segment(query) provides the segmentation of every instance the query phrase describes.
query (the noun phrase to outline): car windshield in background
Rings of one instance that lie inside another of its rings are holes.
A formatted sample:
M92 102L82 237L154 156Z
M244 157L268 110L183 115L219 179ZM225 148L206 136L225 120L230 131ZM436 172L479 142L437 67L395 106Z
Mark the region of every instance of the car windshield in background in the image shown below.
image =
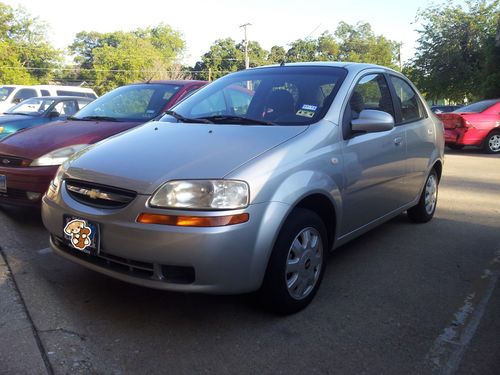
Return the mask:
M38 98L34 98L28 99L18 104L4 113L9 114L20 114L24 115L37 116L42 114L54 103L54 99L45 99L37 97Z
M0 87L0 101L5 101L10 94L11 94L14 89L13 87L7 87L3 86L5 87Z
M100 119L112 121L142 121L146 122L160 114L173 95L182 87L177 85L157 84L137 84L118 88L108 93L97 99L78 112L72 119L77 120L87 120Z
M454 111L454 112L461 113L480 113L484 111L495 104L500 101L497 99L489 99L491 100L486 100L471 104L460 108Z
M333 67L309 66L286 66L282 67L259 68L232 74L224 77L207 86L179 104L174 109L178 121L183 121L182 117L190 122L197 120L222 124L258 125L262 124L289 125L307 125L316 122L324 116L335 96L346 74L345 69ZM170 122L174 118L170 115L165 115L161 121Z

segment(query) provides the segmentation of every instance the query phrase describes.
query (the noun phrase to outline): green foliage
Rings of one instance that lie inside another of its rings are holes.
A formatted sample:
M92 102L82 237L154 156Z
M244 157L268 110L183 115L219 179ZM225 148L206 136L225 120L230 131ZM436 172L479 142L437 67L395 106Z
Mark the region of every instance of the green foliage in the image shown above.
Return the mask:
M15 9L0 2L0 83L19 84L48 83L53 77L53 71L62 62L62 57L61 52L55 49L47 42L45 32L47 26L31 16L22 8Z
M384 37L375 35L372 30L370 25L366 23L361 23L354 26L341 22L333 35L326 31L316 39L298 39L290 44L290 48L286 50L280 46L273 46L269 52L263 49L258 43L253 41L249 41L249 55L251 67L267 64L273 64L285 62L318 61L349 61L373 63L395 68L398 66L399 44ZM232 38L216 40L208 52L203 55L201 61L197 62L193 70L197 78L204 79L216 79L228 73L244 69L244 43L236 44Z
M420 12L419 16L422 21L422 28L419 32L418 46L415 57L405 69L408 74L429 99L435 100L444 98L459 102L467 98L472 100L500 96L500 70L499 47L495 47L494 43L500 7L500 0L466 0L465 6L453 4L434 5Z
M138 29L131 32L124 32L120 31L111 33L81 32L77 34L73 43L69 48L73 54L75 62L80 68L76 78L92 83L95 90L101 94L122 85L134 82L155 79L165 79L170 78L169 71L180 57L185 47L185 43L180 34L167 25L160 25L152 28Z
M280 46L279 46L274 45L271 49L267 57L267 63L270 64L279 64L286 60L286 52L284 48Z

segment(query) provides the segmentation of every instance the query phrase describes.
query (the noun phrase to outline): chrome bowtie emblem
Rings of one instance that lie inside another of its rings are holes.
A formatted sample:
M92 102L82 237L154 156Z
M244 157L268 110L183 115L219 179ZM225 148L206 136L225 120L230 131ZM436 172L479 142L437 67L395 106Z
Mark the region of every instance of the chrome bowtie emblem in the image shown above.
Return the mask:
M8 159L2 159L2 164L10 164L10 160Z
M102 193L98 190L94 189L87 191L87 196L91 198L92 199L97 199L101 194Z

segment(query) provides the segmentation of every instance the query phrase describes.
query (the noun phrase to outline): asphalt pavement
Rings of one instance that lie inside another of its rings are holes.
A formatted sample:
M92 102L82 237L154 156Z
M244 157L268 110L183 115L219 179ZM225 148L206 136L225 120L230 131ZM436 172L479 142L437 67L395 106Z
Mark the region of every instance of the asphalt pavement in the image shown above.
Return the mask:
M447 153L439 194L438 208L433 220L426 224L412 224L404 214L335 251L329 258L325 277L316 298L308 308L292 316L279 317L261 310L251 296L213 296L163 292L126 284L87 270L55 255L48 247L48 237L37 211L0 206L0 374L292 374L500 374L500 179L500 156L483 155L480 151L467 150Z

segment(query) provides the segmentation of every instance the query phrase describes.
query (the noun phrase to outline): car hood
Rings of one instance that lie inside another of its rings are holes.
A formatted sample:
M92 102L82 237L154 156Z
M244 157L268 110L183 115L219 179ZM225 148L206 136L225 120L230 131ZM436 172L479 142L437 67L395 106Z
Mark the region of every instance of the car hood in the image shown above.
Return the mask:
M8 123L27 121L29 121L38 118L38 116L17 115L1 115L0 118L0 125Z
M177 179L213 179L222 178L230 172L250 160L305 131L308 126L251 126L229 125L177 124L158 122L152 122L138 129L108 140L79 154L77 158L72 160L67 171L67 177L107 185L133 190L141 194L151 194L166 181Z
M29 159L35 159L52 151L60 148L77 144L92 144L141 124L137 122L117 122L95 121L76 121L66 120L53 122L18 132L0 141L0 154L14 156Z

